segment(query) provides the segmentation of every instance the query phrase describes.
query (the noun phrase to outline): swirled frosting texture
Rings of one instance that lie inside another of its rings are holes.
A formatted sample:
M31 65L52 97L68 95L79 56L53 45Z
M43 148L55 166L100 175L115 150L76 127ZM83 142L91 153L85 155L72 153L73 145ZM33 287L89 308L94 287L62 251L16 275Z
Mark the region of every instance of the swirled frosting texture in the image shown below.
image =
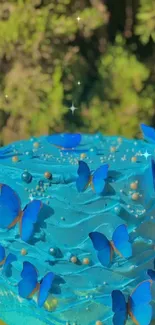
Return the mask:
M44 204L32 239L28 244L20 240L18 224L10 230L0 230L0 243L6 248L6 252L11 252L17 255L18 261L13 263L12 274L8 279L1 275L1 303L4 307L1 311L1 318L11 325L20 323L20 317L24 317L24 321L29 323L59 325L67 323L81 325L95 325L97 319L108 325L112 324L111 291L118 288L128 295L139 282L146 278L146 269L152 266L152 262L155 254L154 249L155 229L154 214L155 210L154 197L154 191L150 160L154 155L154 146L143 141L128 140L123 138L108 137L97 134L95 135L83 135L81 144L74 150L65 151L57 148L48 143L45 137L33 138L28 141L17 142L11 145L10 152L0 156L0 182L11 186L20 196L22 208L33 198L40 199ZM44 308L39 309L36 304L18 297L17 283L20 279L20 273L22 269L22 264L25 260L30 262L36 266L39 272L40 278L48 271L54 272L56 276L50 295L57 299L57 308L49 313ZM116 227L123 223L127 225L133 248L133 256L128 260L115 257L112 264L109 268L104 268L98 261L89 236L89 232L96 231L103 232L110 240ZM90 187L83 193L78 193L76 187L78 161L83 159L93 171L103 163L109 163L109 170L105 188L103 195L96 195ZM32 176L32 181L27 184L22 180L22 174L26 169ZM43 174L48 171L52 174L52 180L47 180ZM71 262L71 256L76 256L79 261L75 264ZM84 258L88 258L91 263L87 265L82 262ZM21 249L28 251L26 256L21 255ZM18 156L18 161L12 162L12 156ZM151 154L147 159L143 154L147 151ZM55 248L55 254L50 254L50 248Z

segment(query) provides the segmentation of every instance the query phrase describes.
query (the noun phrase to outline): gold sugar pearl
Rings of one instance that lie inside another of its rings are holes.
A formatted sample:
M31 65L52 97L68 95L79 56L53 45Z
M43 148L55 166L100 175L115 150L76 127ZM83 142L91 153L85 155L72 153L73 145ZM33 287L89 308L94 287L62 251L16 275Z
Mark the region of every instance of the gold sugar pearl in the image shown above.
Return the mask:
M110 147L110 152L116 152L116 150L117 150L115 146L111 146L113 147Z
M132 190L136 190L138 186L138 182L132 182L130 185L130 187Z
M53 175L49 172L47 170L44 174L44 176L46 179L50 179L52 176Z
M18 156L13 156L12 158L12 162L18 162L19 161Z
M72 256L70 260L71 260L72 263L76 264L78 260L76 256Z
M131 162L137 162L137 158L138 157L135 156L131 157Z
M103 325L103 323L99 320L97 321L96 321L95 325Z
M89 258L86 257L85 259L84 257L82 263L85 265L89 265L90 263L90 262Z
M21 248L21 255L25 256L26 254L27 256L27 250L23 248L22 250Z
M37 149L37 147L38 149L40 145L39 142L34 142L33 145L33 147Z
M86 154L85 153L81 153L80 158L82 159L86 158Z
M133 193L132 196L132 200L138 200L139 198L139 193Z

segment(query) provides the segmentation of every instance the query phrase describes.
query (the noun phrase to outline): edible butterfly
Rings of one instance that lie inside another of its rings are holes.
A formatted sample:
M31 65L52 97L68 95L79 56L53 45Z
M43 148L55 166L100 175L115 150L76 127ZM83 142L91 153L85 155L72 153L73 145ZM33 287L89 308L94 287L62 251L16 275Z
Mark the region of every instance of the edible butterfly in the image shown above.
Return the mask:
M47 137L47 141L51 144L61 149L71 149L76 147L80 144L81 140L81 134L71 134L67 133L69 134L54 134Z
M117 290L112 291L112 309L114 313L113 320L113 324L116 325L125 325L129 315L135 325L149 325L152 318L152 308L150 304L148 303L150 303L152 299L151 294L151 286L152 282L151 280L147 280L142 282L135 288L135 289L129 298L127 304L123 294L121 291Z
M152 269L148 269L147 271L147 275L152 279L150 280L155 281L155 258L153 262L154 266L154 270Z
M97 194L101 194L103 192L105 185L105 179L107 178L108 170L108 164L105 164L96 169L96 171L91 174L91 172L87 164L83 161L79 161L79 166L78 171L77 171L79 176L76 181L76 185L78 192L82 192L86 190L89 184L92 188Z
M0 244L0 267L3 267L3 272L7 274L8 270L11 265L11 263L17 260L17 258L15 254L10 253L6 256L4 247Z
M11 152L11 146L8 146L4 148L0 148L0 158L3 158L8 156L4 156L7 154Z
M155 129L151 127L144 124L140 124L141 129L143 134L144 139L148 141L150 141L154 143L155 143Z
M155 160L153 159L151 159L151 169L152 173L153 185L155 191Z
M131 257L132 255L132 248L131 243L127 240L129 240L129 236L128 234L126 225L122 224L116 228L113 234L112 239L111 241L107 239L107 237L103 234L99 232L91 232L90 231L89 236L93 244L94 248L97 252L97 255L98 259L102 265L107 267L112 260L113 258L114 253L115 253L122 257L127 258Z
M38 292L37 301L38 307L42 307L47 299L48 295L48 293L52 285L55 274L51 272L49 272L40 280L42 281L38 281L38 272L36 268L29 262L25 261L24 263L23 261L23 269L21 273L22 280L18 283L18 289L19 295L23 298L29 299L33 297L34 294Z
M32 235L34 230L34 225L37 221L38 215L42 206L42 202L39 200L34 200L25 206L24 210L22 212L20 200L17 194L12 188L7 185L3 184L0 184L0 228L7 228L9 229L13 227L19 222L20 226L20 235L22 240L24 241L28 241Z

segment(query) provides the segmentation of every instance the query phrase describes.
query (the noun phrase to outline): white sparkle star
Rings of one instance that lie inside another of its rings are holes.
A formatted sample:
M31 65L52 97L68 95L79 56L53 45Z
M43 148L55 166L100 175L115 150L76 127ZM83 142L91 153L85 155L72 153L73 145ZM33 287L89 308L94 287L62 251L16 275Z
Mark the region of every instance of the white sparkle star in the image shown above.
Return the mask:
M123 161L127 160L126 159L126 155L125 155L120 159Z
M34 199L32 194L30 194L29 197L30 201L33 201Z
M82 19L78 16L77 19L78 22Z
M146 158L146 161L148 157L152 155L148 153L146 149L146 152L143 154L140 155L143 156Z
M74 113L74 111L79 108L76 108L73 104L72 102L72 106L69 108L72 112L73 115Z

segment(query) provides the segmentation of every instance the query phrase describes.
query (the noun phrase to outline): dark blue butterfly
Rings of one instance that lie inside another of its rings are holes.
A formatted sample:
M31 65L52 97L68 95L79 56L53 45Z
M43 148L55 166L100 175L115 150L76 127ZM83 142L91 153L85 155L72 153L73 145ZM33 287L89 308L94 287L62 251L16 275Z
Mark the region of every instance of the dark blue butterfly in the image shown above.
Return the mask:
M127 319L129 315L135 325L149 325L152 318L152 308L150 304L148 303L150 303L152 299L151 294L151 287L152 281L150 280L146 280L139 284L128 299L128 301L126 304L125 298L122 292L118 290L116 290L112 291L112 309L114 313L113 320L113 324L116 325L125 325L127 320Z
M105 185L105 179L107 178L108 170L108 164L105 164L99 167L95 172L91 173L91 172L87 164L83 161L79 161L78 176L79 174L79 176L76 181L76 185L78 192L82 192L85 191L89 184L92 188L97 194L101 194L103 192Z
M79 134L54 134L47 137L47 141L51 144L59 148L67 149L71 149L76 147L80 144L81 140L81 135Z
M9 266L10 268L11 263L17 260L17 256L16 258L15 254L9 253L8 256L6 256L4 247L1 244L0 246L0 266L3 267L3 272L6 273L7 273Z
M144 124L142 124L140 125L143 135L144 139L150 142L150 141L154 143L155 143L155 129L151 127Z
M154 269L148 269L147 272L148 276L150 277L152 281L155 281L155 258L153 262L154 266Z
M153 159L151 159L151 168L153 181L154 191L155 189L155 160Z
M22 212L20 200L17 194L12 188L7 185L3 184L0 184L0 227L3 228L7 228L9 229L13 227L19 222L20 224L20 231L21 239L24 241L28 241L30 238L32 234L34 229L34 225L37 221L38 215L42 206L42 202L39 200L34 200L32 201L27 205L26 206Z
M11 152L11 146L8 146L4 148L0 148L0 158L2 158L7 154ZM7 157L7 156L6 155L6 157Z
M132 256L132 248L131 243L127 240L129 240L129 236L128 234L126 225L122 225L118 226L114 232L112 237L112 241L108 240L105 235L99 232L93 232L89 233L89 236L93 244L94 248L97 252L97 256L100 262L103 266L108 266L111 261L112 261L113 255L115 253L121 256L121 257L128 258Z
M39 307L42 307L47 299L48 295L48 293L52 285L55 274L51 272L49 272L42 278L40 282L38 282L38 272L36 268L29 262L24 262L23 265L23 269L21 273L22 280L18 283L18 289L19 295L23 298L29 299L33 297L34 294L38 292L37 302Z

